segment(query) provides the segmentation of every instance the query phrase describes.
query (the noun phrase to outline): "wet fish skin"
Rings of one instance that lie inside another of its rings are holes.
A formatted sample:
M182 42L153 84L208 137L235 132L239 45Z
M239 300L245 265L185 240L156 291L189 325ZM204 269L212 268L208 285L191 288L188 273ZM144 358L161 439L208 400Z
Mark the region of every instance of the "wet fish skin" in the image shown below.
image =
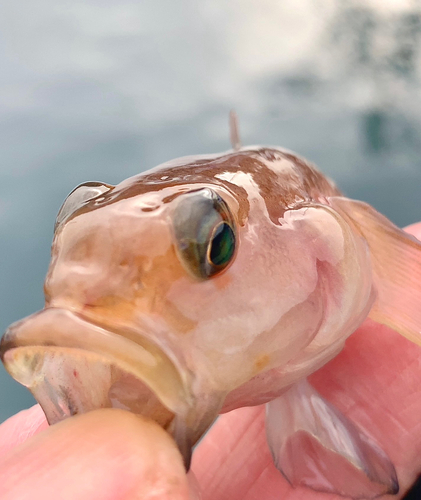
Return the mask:
M365 499L398 490L397 478L390 460L370 438L325 401L308 384L305 378L339 353L345 341L368 316L390 326L420 345L421 316L417 306L421 293L421 245L367 205L343 197L335 185L308 162L281 148L253 147L218 155L180 158L113 186L93 182L74 189L58 214L51 263L45 283L46 309L11 326L2 339L1 356L9 372L35 394L51 424L70 415L101 407L120 407L152 417L174 436L188 465L192 447L221 412L248 405L268 403L268 439L276 464L291 483Z

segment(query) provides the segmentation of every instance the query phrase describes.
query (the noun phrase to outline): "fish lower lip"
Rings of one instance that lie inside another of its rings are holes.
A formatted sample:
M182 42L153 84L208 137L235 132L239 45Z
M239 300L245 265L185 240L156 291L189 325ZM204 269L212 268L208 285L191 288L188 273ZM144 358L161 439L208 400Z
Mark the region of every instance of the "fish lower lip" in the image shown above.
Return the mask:
M1 342L0 355L9 373L19 382L29 388L43 408L51 424L68 416L104 407L114 407L123 408L150 417L166 428L171 426L175 415L179 419L188 414L192 406L192 398L186 382L170 358L158 347L140 335L138 343L125 337L123 333L114 333L94 324L67 310L56 308L47 308L12 325L5 334Z

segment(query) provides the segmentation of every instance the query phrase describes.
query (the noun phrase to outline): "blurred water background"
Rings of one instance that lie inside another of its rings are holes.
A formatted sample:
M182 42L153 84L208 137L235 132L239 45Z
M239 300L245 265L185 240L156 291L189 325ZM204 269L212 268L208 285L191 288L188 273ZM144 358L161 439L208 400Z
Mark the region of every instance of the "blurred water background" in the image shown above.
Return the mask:
M0 4L0 330L43 306L42 283L47 268L54 218L67 193L76 185L90 179L113 183L177 156L222 151L229 148L227 119L230 108L238 110L243 143L280 145L296 151L318 164L350 196L368 201L401 226L421 219L421 106L420 83L421 51L421 6L419 1L391 0L230 0L118 0L16 0ZM32 403L31 396L0 369L0 421Z

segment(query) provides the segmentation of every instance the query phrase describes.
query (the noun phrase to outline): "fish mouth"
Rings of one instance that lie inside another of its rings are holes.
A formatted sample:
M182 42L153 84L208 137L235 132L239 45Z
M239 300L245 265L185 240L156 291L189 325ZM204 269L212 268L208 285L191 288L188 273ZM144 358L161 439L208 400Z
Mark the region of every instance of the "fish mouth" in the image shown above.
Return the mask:
M194 443L198 429L194 422L194 397L190 390L191 382L187 371L183 372L163 350L144 336L138 333L135 340L124 335L124 331L111 331L88 321L77 314L65 309L49 307L10 326L3 337L0 347L0 356L8 372L20 383L28 388L42 407L50 424L55 423L69 416L100 408L121 408L151 418L173 435L184 457L187 466L190 459L191 447Z

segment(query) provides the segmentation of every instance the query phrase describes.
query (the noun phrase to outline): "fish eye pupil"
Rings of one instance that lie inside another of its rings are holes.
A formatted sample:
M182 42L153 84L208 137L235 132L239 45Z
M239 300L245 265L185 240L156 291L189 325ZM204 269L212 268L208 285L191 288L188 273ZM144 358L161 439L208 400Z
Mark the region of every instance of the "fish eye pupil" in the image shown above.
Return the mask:
M235 238L234 233L229 224L225 222L221 222L215 229L210 243L209 254L209 261L215 266L224 266L230 261L234 254L235 248Z

